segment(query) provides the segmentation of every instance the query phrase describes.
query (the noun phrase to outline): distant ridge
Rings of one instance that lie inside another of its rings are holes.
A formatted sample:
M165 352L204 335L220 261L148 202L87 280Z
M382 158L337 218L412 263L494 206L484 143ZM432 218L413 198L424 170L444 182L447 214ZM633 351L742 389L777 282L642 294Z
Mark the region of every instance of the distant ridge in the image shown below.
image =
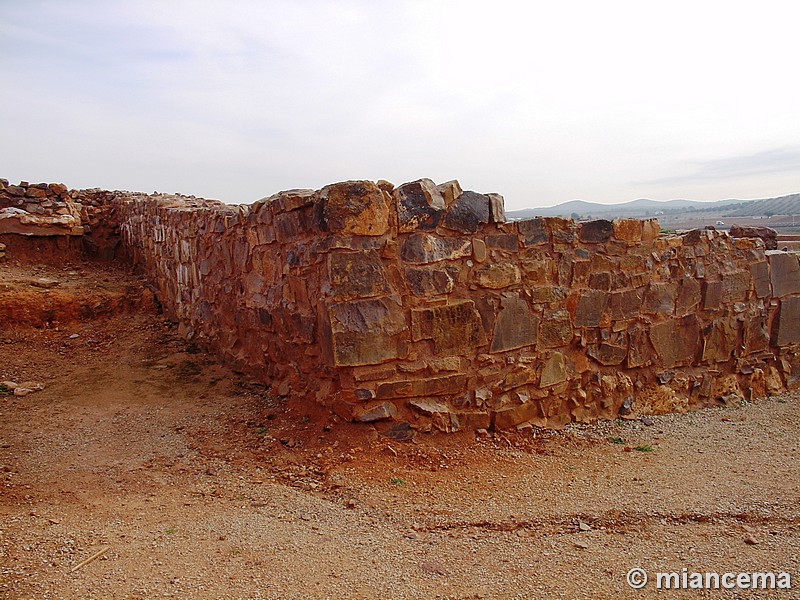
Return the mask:
M640 218L672 213L678 211L707 212L721 212L723 216L748 216L770 214L800 214L800 192L775 198L752 200L743 200L731 199L709 202L677 199L666 201L658 201L647 199L640 199L618 204L602 204L578 200L569 201L552 207L534 208L506 211L507 217L512 220L526 219L538 216L546 217L551 216L569 217L576 215L582 218L610 218L633 217Z

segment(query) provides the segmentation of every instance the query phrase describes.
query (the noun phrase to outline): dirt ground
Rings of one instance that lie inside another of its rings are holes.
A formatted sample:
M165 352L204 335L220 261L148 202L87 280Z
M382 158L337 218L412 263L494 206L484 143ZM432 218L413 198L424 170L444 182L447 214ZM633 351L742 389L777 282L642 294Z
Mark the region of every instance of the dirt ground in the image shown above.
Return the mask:
M762 597L797 598L800 587L800 397L797 393L682 415L502 434L418 435L407 442L390 439L371 426L341 423L318 409L275 398L267 388L249 383L177 337L176 328L157 314L139 279L128 273L78 265L35 267L0 263L0 381L40 381L47 387L20 398L0 389L0 598L501 598L748 597L748 593L657 590L653 584L634 592L626 582L626 573L636 566L654 572L790 572L794 590L761 592Z

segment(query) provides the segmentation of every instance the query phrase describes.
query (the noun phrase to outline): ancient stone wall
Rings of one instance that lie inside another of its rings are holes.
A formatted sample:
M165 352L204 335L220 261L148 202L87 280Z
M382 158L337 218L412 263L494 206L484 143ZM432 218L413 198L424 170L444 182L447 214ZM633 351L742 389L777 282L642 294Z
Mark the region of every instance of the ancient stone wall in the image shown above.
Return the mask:
M166 314L180 323L184 334L279 393L318 402L354 422L397 418L421 429L508 428L521 425L560 426L570 421L674 411L776 393L800 384L800 264L797 253L766 250L761 238L734 239L714 229L662 236L656 221L621 220L578 223L557 217L505 223L501 196L462 191L456 181L440 185L424 179L395 187L386 182L350 181L315 190L285 191L246 207L193 198L86 190L69 194L96 254L128 257L153 278ZM116 251L121 234L125 252Z
M161 300L170 314L184 324L187 334L216 350L227 362L288 394L298 394L327 405L344 418L360 421L396 417L422 429L507 428L526 423L548 426L632 413L657 413L764 395L796 385L800 368L800 265L797 254L766 251L760 239L736 239L712 230L660 237L656 220L595 221L581 224L554 218L505 223L501 197L461 191L456 181L439 185L423 180L394 187L384 182L347 182L313 190L286 191L247 207L149 197L126 200L119 216L132 256L158 279Z

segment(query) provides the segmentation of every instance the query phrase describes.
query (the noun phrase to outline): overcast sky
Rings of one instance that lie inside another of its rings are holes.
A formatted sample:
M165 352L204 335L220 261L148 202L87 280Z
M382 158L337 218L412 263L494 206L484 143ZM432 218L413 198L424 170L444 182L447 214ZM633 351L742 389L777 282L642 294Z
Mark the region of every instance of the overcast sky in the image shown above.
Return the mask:
M278 0L213 2L200 0L72 1L0 0L0 116L0 176L16 181L61 181L70 186L186 193L237 203L251 202L283 189L319 186L348 179L387 179L397 184L426 176L439 182L457 178L465 189L504 194L508 209L552 205L574 199L608 203L643 198L708 200L769 197L800 191L800 111L796 7L795 1L615 0L484 1Z

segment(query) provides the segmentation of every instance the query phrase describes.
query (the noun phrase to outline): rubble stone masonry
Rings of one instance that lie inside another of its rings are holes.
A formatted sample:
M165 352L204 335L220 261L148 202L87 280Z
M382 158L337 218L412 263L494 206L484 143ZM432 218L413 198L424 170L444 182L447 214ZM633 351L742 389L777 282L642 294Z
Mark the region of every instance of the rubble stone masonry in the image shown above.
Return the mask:
M186 336L213 351L226 363L281 392L323 404L348 421L402 420L421 430L504 429L528 423L545 427L628 414L662 413L764 396L800 386L800 264L797 253L767 250L759 237L734 238L713 229L661 236L656 219L579 222L555 217L505 222L502 196L463 191L455 180L439 185L425 179L394 187L387 182L349 181L314 190L289 190L249 205L234 206L195 198L94 190L53 193L86 220L69 227L84 227L96 254L130 258L153 279L166 314L179 322ZM2 183L0 209L11 204L3 198L24 198L31 209L27 188Z

